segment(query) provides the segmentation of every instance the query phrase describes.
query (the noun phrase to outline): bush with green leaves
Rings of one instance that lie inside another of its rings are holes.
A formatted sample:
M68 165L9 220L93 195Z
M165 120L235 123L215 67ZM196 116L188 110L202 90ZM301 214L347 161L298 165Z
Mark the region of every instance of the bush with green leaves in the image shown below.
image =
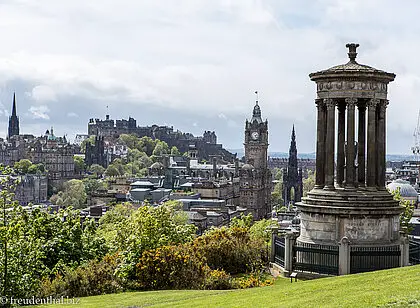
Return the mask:
M252 238L248 229L239 227L224 227L216 229L212 229L202 236L196 238L192 244L197 251L205 257L210 268L214 270L223 270L230 274L234 274L250 272L259 272L265 267L268 261L268 248L265 242L258 238Z
M119 281L115 274L116 269L120 261L118 253L111 256L107 254L101 261L93 260L76 268L66 267L63 269L62 273L56 275L53 279L47 278L43 279L40 288L37 295L42 298L50 296L59 297L63 296L74 297L90 296L113 293L119 292L123 290L123 286Z
M187 215L181 210L179 202L168 202L160 206L155 207L146 205L141 207L136 210L128 205L119 205L107 213L101 218L99 226L99 234L106 239L108 247L111 247L111 252L116 252L121 251L123 261L118 271L120 276L128 280L134 278L135 272L135 266L144 251L154 249L163 246L189 242L192 241L196 233L196 227L187 223Z
M189 245L182 245L163 246L153 250L144 251L136 266L136 287L140 289L150 290L171 289L198 289L203 288L207 274L210 270L206 263L205 258L196 251Z

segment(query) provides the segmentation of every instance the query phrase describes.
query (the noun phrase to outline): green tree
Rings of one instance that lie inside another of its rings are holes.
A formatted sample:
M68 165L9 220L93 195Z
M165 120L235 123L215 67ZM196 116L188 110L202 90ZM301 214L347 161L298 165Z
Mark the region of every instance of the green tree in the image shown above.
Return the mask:
M135 149L141 149L141 145L138 137L132 134L121 134L118 139L119 142L125 145L130 149L132 150Z
M45 168L43 164L41 163L37 164L32 164L28 169L28 173L31 174L41 174L45 172Z
M181 205L177 202L169 202L158 207L154 207L146 205L141 207L137 210L133 210L130 206L124 205L117 206L113 210L109 211L101 218L99 226L99 233L106 239L108 247L112 247L111 252L121 251L123 258L123 263L120 268L120 276L124 278L134 277L134 273L135 265L143 252L152 249L162 246L187 242L192 240L196 232L196 227L187 223L187 218L181 210Z
M403 208L403 210L400 215L400 230L406 234L410 234L413 229L413 225L410 222L414 212L414 207L413 203L408 200L404 200L401 196L399 187L396 191L391 192L395 200L399 201L399 205Z
M106 185L105 184L102 180L89 178L84 178L82 181L84 185L86 194L89 195L94 192L100 190L106 189Z
M311 170L309 170L308 173L308 177L303 180L303 196L306 197L308 192L312 190L314 188L315 184L315 172L314 172Z
M89 172L93 173L94 177L98 178L102 176L105 172L106 169L102 166L98 164L93 164L88 168Z
M85 171L86 167L86 165L83 158L81 156L75 155L74 158L75 173L80 174Z
M181 154L177 147L175 146L174 145L171 149L170 154L174 156L180 156Z
M65 182L63 186L63 190L58 192L58 194L53 195L50 199L51 202L58 205L71 206L75 208L83 208L86 204L87 196L84 184L82 180L72 179L72 180Z
M170 152L169 147L167 143L163 141L160 141L158 140L152 153L152 155L157 156L161 156L165 154L169 154Z
M29 168L33 165L31 161L28 159L21 159L21 160L15 163L14 165L14 169L21 174L26 174L29 172Z
M275 180L282 181L283 179L283 173L282 169L276 167L276 168L273 169L273 173L274 177Z
M149 137L145 136L141 138L140 138L139 142L140 146L139 150L143 151L144 152L149 156L151 156L153 152L157 142L157 140L154 140Z
M284 206L283 205L284 202L282 194L283 188L283 183L282 181L278 181L274 186L274 188L271 194L271 199L273 206L278 207Z
M110 176L117 176L121 175L117 166L113 164L110 164L106 170L105 173L105 175Z
M92 145L96 144L95 143L95 140L96 136L94 135L90 135L92 136L88 136L90 137L86 139L81 143L81 152L84 153L86 152L86 144L89 143Z

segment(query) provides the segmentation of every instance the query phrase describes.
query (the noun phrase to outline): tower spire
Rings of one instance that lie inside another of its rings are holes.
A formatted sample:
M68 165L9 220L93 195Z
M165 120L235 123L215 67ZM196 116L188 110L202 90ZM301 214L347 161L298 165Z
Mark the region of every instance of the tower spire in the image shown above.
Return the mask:
M11 138L12 136L19 135L19 118L17 117L16 106L16 96L14 91L13 99L12 110L12 114L9 118L8 134L8 138Z
M256 97L256 103L253 110L253 116L251 120L251 124L252 123L256 121L258 124L262 123L261 112L260 106L257 104L259 103L258 98L258 91L255 91Z
M16 117L17 116L16 107L16 100L15 91L13 97L12 113L12 117Z
M295 130L294 125L293 123L292 133L292 137L291 135L292 141L293 142L295 142L295 138L296 140L295 135Z

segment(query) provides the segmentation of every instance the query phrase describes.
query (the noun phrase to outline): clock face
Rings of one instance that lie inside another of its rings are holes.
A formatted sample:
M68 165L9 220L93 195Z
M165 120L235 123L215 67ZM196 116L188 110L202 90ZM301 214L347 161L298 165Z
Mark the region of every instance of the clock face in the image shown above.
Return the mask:
M257 132L252 132L251 137L253 140L257 140L259 137L259 133Z

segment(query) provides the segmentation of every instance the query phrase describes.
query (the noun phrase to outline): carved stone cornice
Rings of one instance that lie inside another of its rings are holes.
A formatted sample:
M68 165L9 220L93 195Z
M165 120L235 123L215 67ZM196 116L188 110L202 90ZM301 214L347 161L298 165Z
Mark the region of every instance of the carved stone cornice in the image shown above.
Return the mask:
M388 86L386 82L368 81L362 81L355 79L356 80L341 79L343 80L338 79L333 81L323 81L317 82L317 91L329 91L333 92L338 91L373 91L379 93L387 93L387 88Z

